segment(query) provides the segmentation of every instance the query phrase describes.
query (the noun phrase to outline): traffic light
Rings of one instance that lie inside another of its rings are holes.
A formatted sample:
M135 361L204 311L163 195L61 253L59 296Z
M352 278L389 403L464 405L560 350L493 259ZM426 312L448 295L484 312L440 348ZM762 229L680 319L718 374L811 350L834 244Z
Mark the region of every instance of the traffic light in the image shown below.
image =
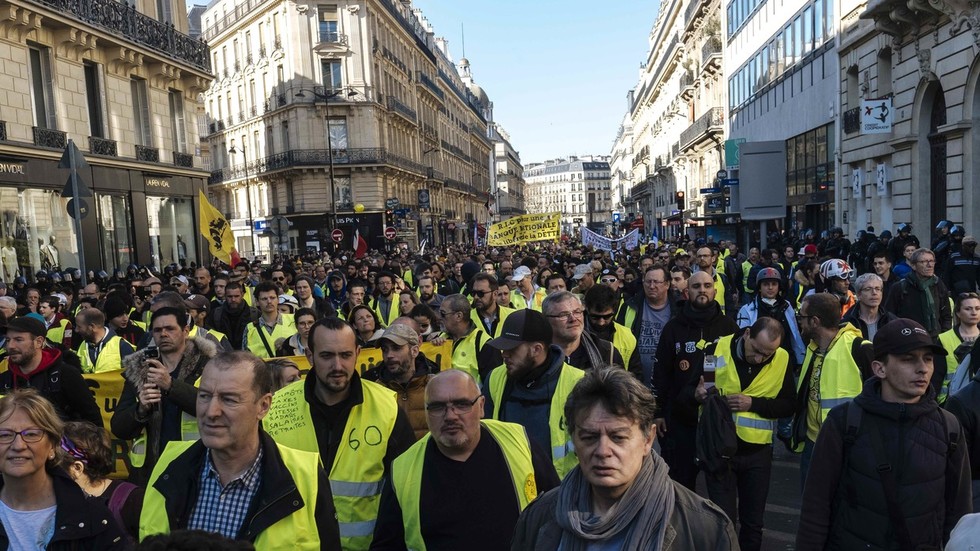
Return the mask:
M385 226L388 227L394 226L394 218L392 209L387 209L385 212L385 219L384 217Z
M683 211L685 208L685 191L675 191L675 200L677 205L677 209Z

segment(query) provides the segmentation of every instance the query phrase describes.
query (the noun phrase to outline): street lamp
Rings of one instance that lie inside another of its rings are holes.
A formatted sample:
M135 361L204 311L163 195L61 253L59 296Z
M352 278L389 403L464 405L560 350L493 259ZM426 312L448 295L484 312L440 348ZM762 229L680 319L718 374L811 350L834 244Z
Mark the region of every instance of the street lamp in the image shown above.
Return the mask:
M257 252L254 239L254 228L253 213L251 203L251 198L249 176L248 172L246 146L242 143L241 150L243 157L243 161L245 181L248 224L250 240L253 257ZM228 151L232 156L238 153L236 147L233 142Z
M346 91L346 97L350 98L356 96L357 92L352 89L341 88L336 90L325 92L321 92L315 89L306 89L302 88L293 96L301 99L306 97L305 91L311 93L315 101L320 100L325 103L326 117L326 128L328 151L328 175L330 186L331 206L331 213L334 221L331 224L331 228L336 226L337 203L335 193L334 166L334 162L331 131L330 125L329 100L339 96Z

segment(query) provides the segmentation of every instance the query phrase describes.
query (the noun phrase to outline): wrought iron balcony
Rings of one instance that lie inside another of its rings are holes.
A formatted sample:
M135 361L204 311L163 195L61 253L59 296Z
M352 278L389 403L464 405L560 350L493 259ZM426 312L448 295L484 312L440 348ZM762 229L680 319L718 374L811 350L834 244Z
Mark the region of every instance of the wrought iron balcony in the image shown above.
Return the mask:
M445 175L440 171L430 167L428 167L426 171L426 177L431 180L442 182L445 180Z
M843 112L843 130L845 134L851 134L860 130L860 107L856 107Z
M249 51L246 55L246 66L248 66L252 65L254 61L253 58L253 54Z
M417 71L416 74L418 83L441 100L444 100L444 92L439 87L434 80L432 80L424 71Z
M153 50L165 56L193 66L207 73L211 72L209 47L205 42L194 39L176 30L172 24L166 24L137 11L134 5L114 0L34 0L40 4L49 7L60 14L94 26Z
M681 133L679 141L679 149L685 150L694 145L703 138L713 133L719 133L723 131L724 119L724 110L720 107L715 107L710 109L700 117L692 124Z
M329 149L299 149L286 151L255 160L250 161L247 165L239 164L212 172L209 181L210 185L244 177L247 169L249 175L263 174L293 167L310 166L328 167L331 163L335 165L373 165L386 164L387 156L384 148L349 148L347 149L332 149L332 157Z
M140 145L135 145L136 158L138 161L159 163L159 149Z
M234 65L234 73L236 73L236 74L241 71L241 65L239 60L235 60Z
M93 154L111 156L118 156L117 141L93 136L89 136L89 151Z
M193 155L174 151L173 154L173 164L180 167L193 168Z
M416 112L406 105L404 104L394 97L389 95L387 98L387 105L390 111L392 110L401 115L413 123L417 121L417 116Z
M705 42L702 48L702 66L706 65L713 56L717 56L720 57L722 52L722 47L721 40L715 36L710 36Z
M7 141L8 137L7 136L6 121L0 121L0 141Z
M336 31L319 30L319 43L336 44L345 45L348 43L348 39L347 35Z
M33 127L33 140L35 145L42 147L47 147L51 148L64 149L67 144L67 137L65 132L61 131L38 127Z

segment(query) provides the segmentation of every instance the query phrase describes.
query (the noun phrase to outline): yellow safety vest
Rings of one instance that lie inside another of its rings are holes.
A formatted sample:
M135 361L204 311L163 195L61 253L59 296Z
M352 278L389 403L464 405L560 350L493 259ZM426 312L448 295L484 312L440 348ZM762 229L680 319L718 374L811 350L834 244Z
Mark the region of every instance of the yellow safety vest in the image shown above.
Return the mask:
M282 460L293 479L303 501L303 507L265 529L255 539L254 546L257 551L318 551L321 546L315 515L318 490L318 470L320 462L319 454L293 449L277 444ZM171 528L165 499L154 485L170 464L194 445L194 441L169 443L153 471L146 489L139 524L139 540L154 534L170 533ZM196 477L200 473L189 473Z
M949 330L939 334L938 339L941 346L947 351L946 361L947 371L937 398L937 402L943 405L948 397L949 385L957 371L958 363L955 358L954 351L962 342L954 327Z
M471 375L478 385L482 385L478 364L479 353L486 344L486 342L490 339L483 330L477 327L465 336L457 340L453 344L452 363L452 368L464 371Z
M499 320L493 334L494 338L499 337L505 320L511 313L515 311L514 309L498 305L497 307L498 311L497 315ZM486 327L476 308L471 308L471 319L478 328L486 330Z
M614 321L613 341L613 345L620 353L624 362L624 368L628 368L631 357L635 350L638 341L629 328Z
M46 337L53 342L60 345L63 344L65 337L71 338L72 333L70 321L66 318L62 318L59 322L57 326L50 327L47 331Z
M715 285L716 295L715 299L718 303L724 313L725 307L725 287L717 270L713 276Z
M275 357L276 341L279 339L285 339L297 333L293 314L279 314L282 318L281 323L277 323L270 334L262 322L251 322L247 327L247 349L257 356L264 359L269 359ZM260 327L265 337L264 343L259 333ZM268 342L268 349L265 347Z
M426 547L421 531L420 494L425 453L431 434L426 435L393 461L391 471L392 486L402 512L405 542L409 551L424 551ZM500 447L509 470L518 502L520 512L537 496L537 491L530 446L524 427L518 424L485 419L480 421Z
M549 419L550 438L552 459L558 475L562 478L578 464L578 460L570 435L566 429L566 421L564 417L564 406L568 396L578 381L584 377L584 371L564 363L550 404ZM507 377L506 366L499 366L491 372L488 383L491 397L493 401L493 419L500 419L500 410Z
M384 467L383 461L398 412L396 393L378 384L360 378L365 401L351 409L333 465L329 468L329 478L338 521L342 547L346 550L362 551L370 547L378 514ZM296 381L275 393L270 411L263 421L264 430L280 444L302 450L315 452L319 449L309 405L305 398L305 381Z
M829 412L835 406L850 401L862 391L863 385L860 369L856 364L851 353L854 339L862 339L861 331L847 322L838 332L831 343L824 358L819 383L819 403L820 407L818 421L821 426ZM808 345L804 361L804 371L799 378L797 385L797 393L809 381L811 368L817 345L811 341Z
M721 395L742 394L755 398L773 398L777 396L782 386L788 364L788 353L782 348L778 348L774 355L747 387L743 390L731 351L734 334L719 338L715 347L716 368L715 381ZM776 427L776 420L764 418L753 412L735 412L733 416L738 437L745 442L757 444L771 444L773 440L773 433Z
M90 343L86 340L79 346L78 355L83 373L99 373L109 371L122 370L122 359L120 349L120 343L124 340L118 336L113 336L107 341L98 354L95 364L92 364L89 351Z
M754 264L747 260L742 263L742 269L743 275L742 279L743 289L745 293L750 294L754 292L754 282L752 282L750 287L749 279L751 270Z
M376 300L372 301L373 303L368 306L373 310L381 324L381 328L387 328L399 315L400 308L398 300L399 295L392 293L392 299L387 318L383 316L380 306L380 301Z
M147 431L144 429L138 437L132 441L128 455L130 460L131 465L135 468L139 468L144 466L148 441ZM180 423L181 437L181 442L193 442L200 439L199 429L196 416L188 414L181 410L181 419ZM194 383L194 387L199 387L200 381L200 376Z

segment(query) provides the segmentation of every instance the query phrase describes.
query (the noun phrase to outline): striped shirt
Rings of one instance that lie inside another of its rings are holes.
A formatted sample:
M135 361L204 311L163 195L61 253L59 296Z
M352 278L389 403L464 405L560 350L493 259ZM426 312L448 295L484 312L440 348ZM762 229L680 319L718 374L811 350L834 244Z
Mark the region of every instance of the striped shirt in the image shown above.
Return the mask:
M263 452L261 444L257 458L248 469L222 487L218 474L215 469L208 450L199 478L200 490L197 501L191 515L187 529L196 529L219 534L230 539L236 539L261 482L261 468Z

